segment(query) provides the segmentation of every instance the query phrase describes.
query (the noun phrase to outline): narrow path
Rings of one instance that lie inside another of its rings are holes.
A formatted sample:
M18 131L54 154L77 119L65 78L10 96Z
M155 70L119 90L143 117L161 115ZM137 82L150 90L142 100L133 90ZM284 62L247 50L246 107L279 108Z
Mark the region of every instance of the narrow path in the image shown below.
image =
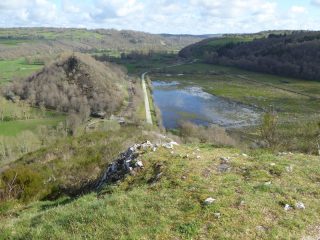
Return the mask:
M150 106L148 96L146 85L145 79L145 75L149 72L144 72L146 73L143 73L141 77L142 83L143 92L144 96L145 107L146 113L146 119L147 123L152 125L153 124L150 110Z

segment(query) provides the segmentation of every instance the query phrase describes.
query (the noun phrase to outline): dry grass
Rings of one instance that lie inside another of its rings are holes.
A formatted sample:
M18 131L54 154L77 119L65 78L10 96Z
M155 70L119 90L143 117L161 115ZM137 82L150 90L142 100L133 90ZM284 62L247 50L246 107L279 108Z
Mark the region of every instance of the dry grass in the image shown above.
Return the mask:
M214 125L206 127L204 126L199 126L194 124L190 122L182 122L181 121L179 131L180 129L180 135L184 142L189 143L193 143L197 142L204 143L208 143L216 145L233 146L235 146L236 142L234 139L229 136L225 129Z

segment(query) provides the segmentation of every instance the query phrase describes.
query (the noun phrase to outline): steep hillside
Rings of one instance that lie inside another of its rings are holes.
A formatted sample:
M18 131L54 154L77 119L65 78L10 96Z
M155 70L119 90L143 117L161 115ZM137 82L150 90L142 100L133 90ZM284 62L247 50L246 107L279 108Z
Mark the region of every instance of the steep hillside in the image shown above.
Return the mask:
M120 107L124 99L124 89L126 82L126 74L118 67L114 65L101 63L96 61L91 57L79 54L73 55L63 55L55 62L45 67L40 71L26 79L15 81L10 87L7 95L12 93L18 95L21 99L29 101L32 105L43 106L52 109L56 109L65 112L71 112L71 111L85 115L101 112L112 113Z
M210 36L173 35L165 34L152 34L141 32L125 30L119 31L112 29L99 29L95 30L79 29L47 28L16 28L14 29L0 29L0 58L6 59L39 54L58 53L65 51L96 52L113 53L113 52L146 51L152 50L159 51L177 51L186 46Z
M185 58L205 58L208 53L214 52L220 48L226 45L234 44L244 42L253 41L254 37L250 35L228 35L230 36L226 36L214 38L209 38L193 44L184 48L179 52L179 56Z
M291 77L313 80L320 80L320 72L318 66L320 62L320 55L318 54L320 47L320 32L294 32L291 34L270 34L266 37L251 40L240 38L236 38L230 39L226 38L214 40L206 40L198 44L187 47L180 52L180 56L185 57L201 58L208 63L219 64L239 67L249 70L257 71ZM217 44L224 40L223 44Z
M230 46L236 44L249 42L255 40L253 39L258 39L265 38L272 34L291 34L293 31L285 30L274 30L272 31L264 31L256 33L248 34L230 34L216 35L208 36L203 40L190 45L182 49L179 53L180 56L186 58L205 58L208 53L214 52L220 48L226 46Z
M318 237L320 207L319 206L319 158L301 154L282 153L277 155L266 152L248 152L244 154L239 150L231 148L217 148L210 145L185 145L165 144L168 140L155 133L150 133L134 128L128 128L123 132L115 132L107 134L93 134L56 145L29 155L16 162L2 174L1 188L10 186L22 190L19 200L1 202L0 207L0 238L7 239L236 239L298 239L309 236ZM103 187L76 198L66 197L55 200L34 201L28 204L22 202L39 199L46 196L45 191L56 184L55 198L64 190L71 189L73 182L77 186L88 186L88 182L102 174L108 168L102 180L112 176L113 181L107 181ZM117 158L117 152L125 150L129 146L133 146L122 154L117 164L135 164L136 168L124 168L110 163ZM160 146L147 143L140 145L131 145L150 139L154 143L161 141Z

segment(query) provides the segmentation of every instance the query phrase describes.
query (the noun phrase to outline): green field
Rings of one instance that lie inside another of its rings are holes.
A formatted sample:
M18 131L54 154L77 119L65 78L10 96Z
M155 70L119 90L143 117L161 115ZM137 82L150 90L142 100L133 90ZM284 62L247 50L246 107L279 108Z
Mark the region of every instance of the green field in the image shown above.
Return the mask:
M0 70L1 68L0 77L0 85L5 84L12 81L13 79L18 78L26 77L43 67L42 65L27 64L24 59L17 59L15 60L0 60Z
M234 44L244 42L248 42L253 40L254 38L255 37L248 36L246 37L226 37L214 39L206 44L209 46L216 47L220 47L225 45L233 43Z
M59 117L43 119L39 119L21 120L4 122L0 122L0 136L16 136L20 133L27 130L34 131L40 126L55 126L59 123L64 121L65 117L61 116Z

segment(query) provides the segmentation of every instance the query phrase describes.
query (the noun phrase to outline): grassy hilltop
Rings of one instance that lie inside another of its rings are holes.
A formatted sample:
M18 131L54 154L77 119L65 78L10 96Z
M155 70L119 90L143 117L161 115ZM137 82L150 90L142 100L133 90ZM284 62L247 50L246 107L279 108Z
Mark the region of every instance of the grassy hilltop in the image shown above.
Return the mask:
M299 239L310 235L315 237L320 210L318 202L320 193L318 185L319 157L300 154L288 154L276 155L263 151L247 151L245 155L239 149L215 147L207 144L175 146L173 150L160 147L156 151L148 150L142 151L139 158L145 167L134 175L128 175L122 180L114 184L106 185L101 191L88 193L77 198L68 197L76 182L79 186L87 180L97 177L100 169L104 169L110 161L117 156L117 152L133 143L149 139L156 141L155 135L128 128L107 134L97 133L63 142L61 147L56 146L39 151L23 158L12 165L12 170L18 169L40 181L34 183L31 177L29 187L26 181L25 189L30 189L29 195L24 195L24 201L30 201L29 197L35 200L43 197L49 186L58 185L66 191L60 193L63 197L53 201L35 201L28 204L18 201L9 201L0 205L1 232L0 238L7 239L220 239ZM207 205L203 202L210 197L216 200L211 204ZM298 208L301 201L306 209ZM292 208L285 210L286 203ZM120 149L118 143L125 141Z

